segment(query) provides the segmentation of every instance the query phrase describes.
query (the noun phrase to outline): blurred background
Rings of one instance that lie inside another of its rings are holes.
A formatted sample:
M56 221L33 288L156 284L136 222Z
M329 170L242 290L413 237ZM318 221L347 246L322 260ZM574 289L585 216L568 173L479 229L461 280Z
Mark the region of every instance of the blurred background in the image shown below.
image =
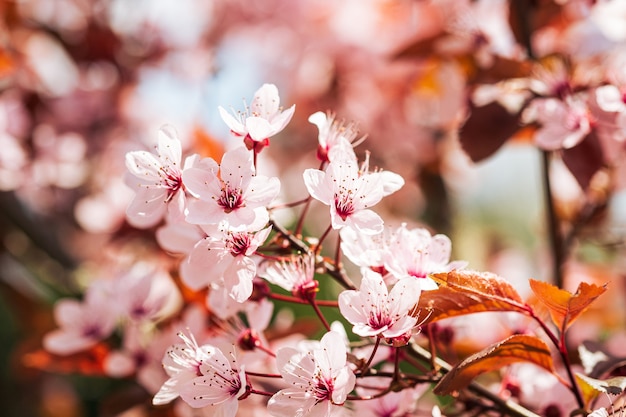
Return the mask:
M125 222L125 209L134 194L124 185L124 154L131 150L153 149L160 125L173 124L184 144L184 153L218 157L225 150L241 145L218 116L217 105L241 110L263 83L277 84L284 108L296 104L294 120L261 155L261 171L282 178L282 201L295 201L306 196L301 176L304 168L316 167L317 128L306 120L315 111L333 111L341 121L355 122L367 140L356 151L371 151L371 164L402 174L407 185L376 208L390 222L409 222L452 237L454 259L467 260L471 269L494 271L515 283L527 295L527 277L554 281L554 227L566 237L560 259L563 285L574 290L579 281L612 282L604 303L575 326L574 340L593 338L618 343L624 328L624 241L626 218L621 137L605 144L616 129L600 132L601 151L592 140L577 155L539 149L532 136L538 126L520 121L521 103L538 92L515 87L515 82L537 80L536 61L557 54L569 68L609 68L610 59L623 53L626 37L626 2L581 0L343 0L0 0L0 407L2 416L62 416L167 415L171 409L150 409L150 395L131 378L104 378L96 350L69 360L42 351L42 337L54 328L53 303L63 297L79 297L94 277L104 273L111 254L139 259L166 257L155 244L152 230L136 230ZM458 326L456 339L479 345L493 340L477 340L470 321ZM578 90L594 88L612 79L603 71L592 80L578 81ZM547 210L545 177L550 176L552 208ZM498 340L498 326L484 339Z

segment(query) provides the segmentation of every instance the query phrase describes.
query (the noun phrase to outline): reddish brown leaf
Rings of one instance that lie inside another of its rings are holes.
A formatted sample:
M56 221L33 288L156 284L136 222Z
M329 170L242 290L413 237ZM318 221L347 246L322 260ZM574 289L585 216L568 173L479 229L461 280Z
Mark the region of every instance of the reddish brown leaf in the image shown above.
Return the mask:
M606 291L606 285L600 286L583 282L579 285L575 294L572 294L551 284L541 281L530 279L530 286L537 299L547 307L550 313L553 322L559 329L564 330L572 324L590 305L594 300Z
M509 15L509 24L515 38L521 45L529 46L531 35L540 29L554 23L559 20L564 20L561 15L562 6L551 0L510 0Z
M581 143L574 147L562 151L562 160L575 178L583 190L587 189L593 176L601 169L605 166L605 160L601 145L596 134L592 131Z
M437 290L422 292L418 308L425 317L424 311L429 311L428 323L450 317L486 311L515 311L522 312L526 311L525 304L513 286L505 280L493 273L461 270L445 273L439 273L431 276L440 285Z
M505 340L490 346L464 360L452 368L439 382L432 391L438 395L445 395L464 388L470 384L476 377L486 372L494 371L513 363L522 362L531 362L551 372L554 370L551 353L547 345L540 339L534 336L526 335L513 335Z
M519 114L512 114L495 102L484 106L478 107L470 105L470 116L461 129L459 133L459 139L463 149L474 162L478 162L492 155L512 136L520 129Z

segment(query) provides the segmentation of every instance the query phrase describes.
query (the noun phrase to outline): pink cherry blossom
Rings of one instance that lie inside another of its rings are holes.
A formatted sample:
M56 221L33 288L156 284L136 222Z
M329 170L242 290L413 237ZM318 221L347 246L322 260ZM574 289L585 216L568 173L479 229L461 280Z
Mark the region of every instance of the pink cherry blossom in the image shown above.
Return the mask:
M346 363L347 353L341 335L332 331L325 334L321 340L318 348L302 351L289 347L282 348L277 353L277 365L280 373L289 387L281 390L271 397L268 403L268 410L271 415L277 417L309 416L316 417L329 416L336 410L337 406L343 405L355 385L355 376Z
M179 397L182 386L187 382L192 380L201 374L201 367L204 362L210 359L211 355L215 353L215 347L208 345L199 346L193 334L186 335L179 332L179 336L184 343L175 344L169 347L164 356L162 361L163 367L169 378L162 386L158 393L153 397L153 404L158 405L166 404Z
M55 304L54 311L55 322L61 327L45 335L43 342L45 349L53 353L64 355L75 353L89 348L110 335L114 330L117 318L107 285L95 283L88 290L84 300L62 299Z
M238 303L242 303L249 298L252 293L252 281L256 274L256 263L250 257L266 239L272 229L269 227L257 232L239 228L232 228L223 223L211 231L206 238L198 241L186 261L181 264L181 275L184 283L194 290L209 286L213 288L223 288L228 296Z
M314 280L315 268L315 260L314 256L308 255L296 256L289 260L278 262L268 262L262 265L258 273L259 276L266 279L270 282L290 292L295 296L304 299L309 299L314 296L318 288L318 282Z
M116 294L116 303L120 316L136 322L149 322L156 321L170 315L180 308L181 296L174 282L165 271L143 264L138 264L128 272L118 277L115 283L114 290Z
M369 209L384 197L384 185L382 176L361 175L358 165L354 162L346 161L333 161L328 166L326 170L306 169L303 175L305 184L311 196L330 207L331 222L334 229L340 229L344 227L351 227L367 234L376 234L383 230L383 221L378 214Z
M127 209L127 217L133 226L145 228L150 227L158 223L163 217L169 204L173 203L181 212L184 204L184 196L182 179L181 156L181 144L173 128L166 126L159 130L158 143L156 150L156 156L146 151L134 151L126 154L126 165L131 175L127 177L127 183L136 191L136 195Z
M317 156L322 161L329 161L329 154L333 147L345 140L347 143L351 144L357 139L358 131L356 124L352 123L345 124L343 121L337 121L332 113L316 112L309 117L308 121L317 126L319 130Z
M280 106L280 100L278 90L276 86L272 84L264 84L255 94L250 108L246 108L244 112L238 112L233 115L229 114L225 109L220 106L219 111L222 118L235 136L244 137L244 142L249 150L254 149L257 153L264 147L269 145L269 138L275 135L284 129L291 119L295 110L295 104L283 112Z
M224 353L217 347L209 346L208 357L203 359L198 369L200 374L191 380L187 381L181 386L180 395L185 402L195 408L211 407L212 415L218 415L226 417L235 417L238 407L238 399L244 399L249 393L249 387L247 383L244 367L237 364L234 346L231 345L229 350Z
M354 333L363 337L374 336L393 338L403 335L415 327L418 319L409 314L419 300L421 291L419 282L412 278L405 278L397 282L389 293L382 276L370 270L365 270L359 290L345 290L339 296L339 307L342 314L353 326Z
M355 410L360 417L408 417L416 415L417 407L417 400L428 388L426 384L420 384L412 388L407 388L397 392L389 392L381 397L375 398L368 401L355 401ZM357 393L362 396L375 395L387 389L391 381L389 378L377 377L367 377L367 388L357 387Z
M569 99L565 101L554 98L536 98L523 113L522 119L526 122L538 122L541 126L535 133L534 138L535 142L540 148L548 150L567 149L574 147L584 139L591 131L593 123L589 109L582 98L574 99Z
M344 228L340 230L341 242L341 249L343 254L356 265L362 268L370 268L375 271L381 273L384 277L388 274L383 264L388 257L386 253L394 236L390 227L385 227L381 233L372 235L363 233L351 228Z
M190 168L184 172L183 177L186 186L191 193L200 199L190 203L187 221L193 224L215 224L225 220L232 226L251 225L264 226L269 219L266 207L278 194L280 187L280 181L275 177L255 176L252 153L242 147L224 153L220 167L210 158L204 160L204 168ZM218 168L220 172L218 177Z
M392 236L389 240L384 265L385 269L397 279L401 279L408 276L418 278L422 290L429 290L436 289L437 285L428 275L432 273L445 272L465 267L466 262L462 261L450 262L451 242L449 238L443 234L431 235L429 231L423 228L408 229L403 223L399 228L394 231Z

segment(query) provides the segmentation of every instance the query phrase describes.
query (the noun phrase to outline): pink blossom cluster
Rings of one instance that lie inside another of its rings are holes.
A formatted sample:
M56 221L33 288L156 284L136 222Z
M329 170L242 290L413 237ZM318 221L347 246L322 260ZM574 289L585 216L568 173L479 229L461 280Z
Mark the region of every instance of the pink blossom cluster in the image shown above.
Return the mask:
M279 203L280 179L259 174L260 150L287 125L295 109L281 110L277 87L266 83L255 93L252 108L237 119L220 108L220 114L241 145L225 152L220 161L194 154L183 158L181 143L171 125L160 128L154 152L132 150L126 154L126 182L135 194L126 211L128 221L135 227L154 230L158 245L178 259L179 287L165 274L169 286L161 284L154 271L124 274L114 281L97 281L88 288L83 301L62 299L55 308L59 328L46 337L45 348L60 355L74 354L108 340L115 331L123 334L123 347L109 352L105 371L112 376L135 375L154 394L154 405L164 405L178 399L191 408L202 408L207 415L235 416L241 402L250 398L268 396L267 411L272 416L330 416L341 412L346 404L370 397L355 388L357 379L376 377L377 399L393 392L381 386L381 376L367 371L395 354L393 349L405 346L420 334L420 317L416 310L421 292L438 288L427 275L463 267L464 263L450 262L451 242L445 235L433 236L424 228L390 228L374 210L375 205L404 186L403 178L393 172L370 167L370 153L360 162L354 146L360 144L354 131L325 113L314 113L309 120L319 128L318 149L319 169L305 169L301 176L308 195L295 204ZM264 333L270 326L274 299L310 305L326 331L320 341L268 341ZM302 240L302 230L290 231L274 217L280 211L300 206L301 226L311 205L327 206L327 228L320 238ZM352 327L353 336L362 338L371 349L352 349L342 325L328 323L320 306L334 307ZM318 300L323 274L340 280L346 287L335 300ZM355 286L337 261L342 252L361 270L360 287ZM324 241L332 233L338 239L336 259L329 266L324 259ZM164 373L147 383L148 375L155 375L155 353L169 345L161 354ZM192 291L203 296L201 304L187 302L181 294ZM202 326L209 317L218 326ZM388 381L398 376L390 371Z

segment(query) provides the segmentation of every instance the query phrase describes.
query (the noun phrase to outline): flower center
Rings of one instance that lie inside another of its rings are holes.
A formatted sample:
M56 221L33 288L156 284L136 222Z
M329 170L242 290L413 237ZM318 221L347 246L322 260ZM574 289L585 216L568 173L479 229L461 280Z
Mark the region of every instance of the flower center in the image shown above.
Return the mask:
M235 256L245 255L245 254L251 245L251 238L249 234L245 232L239 232L237 233L232 233L229 237L226 243L226 247L230 252L232 256L237 257Z
M342 190L334 195L334 203L337 214L345 221L347 217L354 213L355 209L352 199L351 192Z
M376 329L380 329L391 324L391 319L386 308L382 309L377 308L369 312L368 324L371 328Z
M176 169L165 167L161 167L159 174L161 178L163 185L168 191L166 199L168 203L183 185L181 172Z
M222 188L222 193L218 200L218 204L223 208L224 212L229 213L238 208L243 206L242 190L237 188L238 189L232 189L227 185Z
M322 401L327 400L332 401L333 382L332 380L318 379L313 393L316 399L317 404Z

